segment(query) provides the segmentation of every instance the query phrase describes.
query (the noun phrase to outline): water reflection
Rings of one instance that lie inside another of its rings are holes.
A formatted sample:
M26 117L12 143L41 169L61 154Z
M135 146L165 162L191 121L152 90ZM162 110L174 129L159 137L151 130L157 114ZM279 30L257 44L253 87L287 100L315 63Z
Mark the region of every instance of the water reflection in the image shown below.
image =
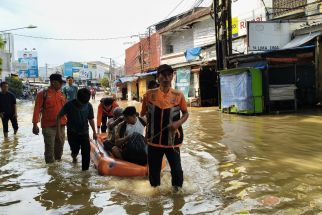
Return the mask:
M63 214L67 213L88 214L97 214L102 210L94 206L92 202L92 198L91 194L93 190L91 189L90 180L91 174L87 173L81 172L77 175L64 174L64 171L61 170L62 166L52 165L48 166L47 173L50 178L48 182L44 186L41 191L40 195L35 197L35 200L41 203L42 206L45 207L47 212L57 214L55 213Z
M184 182L182 194L173 194L171 187L171 179L169 167L164 171L162 177L162 186L158 189L151 188L146 178L123 178L98 176L96 171L92 166L87 173L82 173L80 164L72 165L68 144L65 144L62 162L47 166L43 160L43 138L31 134L31 125L32 103L18 103L20 129L16 138L12 135L6 140L0 138L0 214L146 214L229 214L242 213L265 214L317 214L322 208L322 170L319 164L322 162L322 148L321 139L322 121L320 112L291 115L256 116L245 116L222 114L213 108L189 108L191 113L189 121L184 125L185 133L185 140L182 150L182 163L184 174ZM139 103L133 101L130 105L140 107ZM98 108L96 102L93 108Z

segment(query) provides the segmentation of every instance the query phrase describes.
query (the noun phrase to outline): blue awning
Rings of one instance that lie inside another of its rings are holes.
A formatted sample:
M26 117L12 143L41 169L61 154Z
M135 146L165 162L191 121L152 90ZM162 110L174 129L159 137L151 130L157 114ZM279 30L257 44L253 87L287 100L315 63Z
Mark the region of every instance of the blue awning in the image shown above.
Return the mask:
M241 67L251 67L261 70L266 70L267 68L267 62L265 61L254 61L256 62L252 62L242 63L238 66Z
M123 83L135 81L139 78L132 76L124 76L126 77L121 77L119 80Z
M157 70L155 70L150 72L144 73L139 73L134 75L138 77L140 77L138 78L147 76L152 75L156 75L157 74Z

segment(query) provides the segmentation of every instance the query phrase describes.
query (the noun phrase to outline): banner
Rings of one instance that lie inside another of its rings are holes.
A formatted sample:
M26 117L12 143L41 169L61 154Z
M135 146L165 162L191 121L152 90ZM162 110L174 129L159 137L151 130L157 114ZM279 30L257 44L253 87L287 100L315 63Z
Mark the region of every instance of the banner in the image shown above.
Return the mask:
M64 77L68 77L69 76L73 77L73 67L72 63L64 63Z
M23 50L25 51L19 51L18 54L18 60L20 67L18 71L19 78L38 78L39 73L38 72L38 63L37 52L35 51L29 51Z
M181 91L184 95L187 101L190 87L190 75L191 73L189 68L180 68L176 70L176 86L175 88Z

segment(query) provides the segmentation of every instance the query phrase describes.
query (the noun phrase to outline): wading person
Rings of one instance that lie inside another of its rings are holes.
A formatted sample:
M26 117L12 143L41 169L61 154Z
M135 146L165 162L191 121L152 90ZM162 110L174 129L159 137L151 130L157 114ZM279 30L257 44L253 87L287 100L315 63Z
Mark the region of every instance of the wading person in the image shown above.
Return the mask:
M95 100L96 93L96 89L92 86L90 90L92 100Z
M39 135L39 130L38 123L41 118L42 135L43 134L45 146L45 150L44 154L46 163L52 163L56 160L60 161L62 156L63 152L64 139L58 138L56 126L56 119L61 109L64 105L66 100L64 96L61 91L62 82L63 82L61 74L51 74L50 77L50 85L48 88L41 91L37 94L33 115L33 127L32 131L35 135ZM60 122L63 127L62 134L65 134L64 127L66 123L66 117L63 117Z
M148 155L149 175L149 179L151 186L156 187L160 185L160 174L163 156L165 154L171 168L172 184L176 192L182 187L183 181L183 173L181 163L180 152L179 148L183 141L183 135L182 124L187 120L189 116L185 99L183 95L180 91L171 88L171 82L173 78L173 70L171 66L165 64L159 66L157 70L157 78L160 84L159 88L154 89L147 91L142 104L141 116L147 116L147 133L146 135L148 143ZM179 115L181 111L182 116Z
M62 91L65 96L67 100L68 101L72 101L70 100L76 99L76 98L78 87L73 84L74 82L74 81L73 77L69 76L68 76L66 80L67 80L67 84L62 88Z
M79 154L79 150L81 150L82 160L82 171L88 170L90 162L90 150L89 133L89 129L88 122L93 130L93 139L96 140L97 138L95 128L93 106L89 103L90 97L90 90L84 88L77 91L77 98L73 100L66 103L63 107L58 115L57 120L57 127L58 135L62 142L64 138L64 134L63 134L60 122L62 117L66 115L68 119L67 124L67 136L71 151L71 155L75 164L77 161L77 155Z
M10 92L9 91L9 86L7 82L1 82L0 104L0 116L2 120L3 130L4 137L8 137L8 123L10 119L12 126L14 130L14 134L16 134L18 130L17 115L16 103L16 99L15 95Z
M119 106L115 100L116 99L110 98L102 98L98 107L97 118L97 125L98 133L100 128L101 130L101 132L106 132L107 128L107 120L113 118L113 112L116 107L120 107Z

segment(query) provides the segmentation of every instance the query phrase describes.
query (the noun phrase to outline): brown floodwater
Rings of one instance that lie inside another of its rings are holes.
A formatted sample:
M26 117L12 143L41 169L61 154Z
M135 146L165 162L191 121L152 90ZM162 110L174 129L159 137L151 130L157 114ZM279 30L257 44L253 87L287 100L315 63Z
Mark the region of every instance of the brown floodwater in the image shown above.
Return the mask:
M81 172L81 163L74 165L70 156L70 149L66 141L62 161L47 166L43 159L44 146L42 136L36 136L31 133L32 103L23 101L18 104L20 130L16 136L9 132L9 139L4 139L1 130L0 143L0 214L142 214L318 214L322 209L322 111L317 111L286 115L254 116L246 116L222 114L215 108L190 108L190 119L184 124L185 140L182 150L182 162L184 173L184 185L182 191L174 194L171 188L171 179L169 167L163 173L160 189L151 188L147 178L124 178L100 176L92 165L87 172ZM139 103L133 102L129 104L139 107ZM98 100L92 104L97 108Z

